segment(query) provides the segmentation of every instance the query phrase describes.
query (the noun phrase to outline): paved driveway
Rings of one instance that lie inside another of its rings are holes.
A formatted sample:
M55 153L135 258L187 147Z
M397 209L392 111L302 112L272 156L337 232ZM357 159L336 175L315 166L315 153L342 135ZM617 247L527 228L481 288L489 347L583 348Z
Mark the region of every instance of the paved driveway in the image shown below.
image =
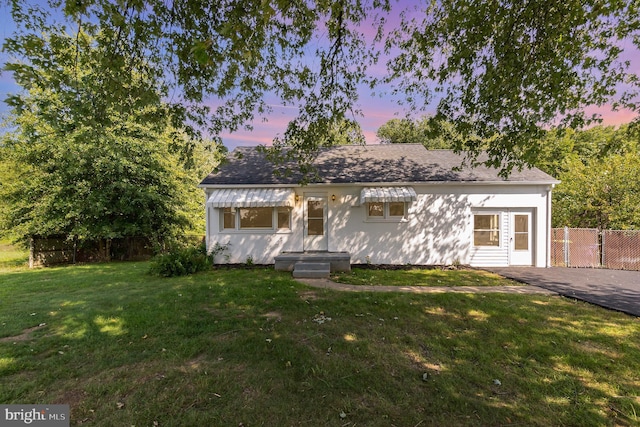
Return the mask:
M505 277L554 291L565 296L585 301L604 307L640 317L640 271L608 270L604 269L568 268L553 267L549 268L515 267L508 268L495 268L487 269Z

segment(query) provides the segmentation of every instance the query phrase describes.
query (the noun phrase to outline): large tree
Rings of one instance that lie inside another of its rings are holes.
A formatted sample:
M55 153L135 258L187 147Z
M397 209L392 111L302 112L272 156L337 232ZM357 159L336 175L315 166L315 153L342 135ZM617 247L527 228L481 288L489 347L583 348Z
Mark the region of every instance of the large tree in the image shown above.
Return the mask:
M0 228L23 240L32 235L67 235L84 239L99 240L123 237L146 237L159 241L178 236L193 228L202 197L196 186L197 182L185 161L185 153L192 142L184 133L171 125L171 111L162 100L163 91L142 58L131 57L126 51L104 49L113 34L97 31L92 36L81 30L69 35L63 27L51 26L41 35L27 34L7 40L6 49L23 59L6 64L23 90L8 99L12 110L10 130L0 144L0 160L3 170L0 183Z
M49 0L49 10L36 7L27 0L12 0L14 20L24 24L25 31L38 32L42 21L52 20L51 9L77 27L99 26L109 38L114 56L123 51L144 58L160 81L175 88L174 116L216 137L227 128L233 130L270 110L265 94L299 108L298 117L291 122L284 139L299 152L312 155L328 132L351 111L357 113L357 93L362 84L390 83L415 108L437 103L437 115L456 126L455 148L475 153L487 148L490 164L502 167L531 161L536 155L536 144L529 143L541 135L541 128L552 126L579 127L596 118L585 114L586 105L609 105L637 110L638 77L625 59L637 54L640 43L640 15L637 1L599 0L536 0L532 1L432 0L409 6L387 0L321 0L263 1L229 0L187 1L141 0L126 2L111 0ZM382 52L388 57L386 79L377 75ZM385 31L394 17L402 16L401 22L387 38ZM214 108L203 106L206 99L215 99Z

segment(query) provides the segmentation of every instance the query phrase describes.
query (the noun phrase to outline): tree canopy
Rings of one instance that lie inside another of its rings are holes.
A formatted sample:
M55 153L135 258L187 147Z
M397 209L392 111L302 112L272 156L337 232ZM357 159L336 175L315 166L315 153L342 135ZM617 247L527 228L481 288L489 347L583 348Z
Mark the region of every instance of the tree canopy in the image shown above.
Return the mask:
M450 149L454 148L453 124L436 120L432 117L425 116L418 119L413 120L409 118L397 119L392 119L383 124L377 131L376 134L381 143L403 143L422 144L428 149Z
M637 178L640 167L640 136L634 126L624 125L619 128L598 126L582 131L548 131L540 142L540 153L536 165L562 181L553 191L553 225L557 227L563 226L608 229L640 229L640 182Z
M194 144L182 131L171 124L171 110L162 100L162 90L143 60L129 56L127 52L107 50L100 44L114 35L100 32L90 35L81 30L71 36L61 27L51 26L41 35L23 35L7 40L8 51L22 53L26 60L6 64L23 91L10 97L7 101L12 108L11 127L0 143L0 200L0 228L23 240L32 235L65 235L94 240L124 237L147 237L157 241L169 239L190 230L197 222L194 212L200 214L201 196L184 152L200 153L187 159L201 158L202 148L187 147Z
M58 19L64 22L70 32L102 33L106 57L122 53L143 59L149 72L168 93L174 121L188 123L190 135L205 132L216 138L225 130L235 130L271 110L265 95L275 96L283 104L297 106L298 114L287 130L283 140L301 152L314 153L332 127L348 115L358 113L358 87L389 85L415 110L437 103L437 116L455 125L454 148L476 154L483 148L489 152L489 163L495 166L529 164L537 155L537 145L529 143L542 135L542 129L557 126L578 128L598 118L586 115L584 108L591 105L638 110L638 77L631 67L629 49L637 54L640 43L640 14L638 2L611 0L552 0L487 2L483 0L451 0L429 1L415 5L385 0L347 1L308 0L276 1L217 0L172 2L161 0L116 1L112 0L49 0L46 9L29 0L10 0L14 20L21 25L22 34L38 34L45 22ZM391 33L386 30L398 16L400 22ZM105 60L101 66L108 72L111 63ZM385 77L378 74L381 64L386 70ZM491 141L486 148L480 142Z
M591 158L585 163L575 158L568 158L565 162L567 170L560 175L562 182L553 193L553 226L568 226L582 228L615 229L640 229L640 181L638 181L638 172L640 168L640 156L637 151L620 154L614 154L601 158Z
M585 107L590 105L622 107L638 111L638 77L623 54L623 46L636 52L640 42L640 18L638 2L600 0L560 1L519 1L446 0L427 3L421 13L406 21L395 34L400 51L389 64L395 78L400 80L399 90L420 98L416 102L440 95L437 115L454 123L461 138L455 142L457 148L475 150L476 146L468 137L476 134L480 140L491 140L486 149L494 166L499 167L501 161L523 160L530 162L537 157L538 148L534 141L544 133L543 129L554 126L579 128L599 118L586 115Z

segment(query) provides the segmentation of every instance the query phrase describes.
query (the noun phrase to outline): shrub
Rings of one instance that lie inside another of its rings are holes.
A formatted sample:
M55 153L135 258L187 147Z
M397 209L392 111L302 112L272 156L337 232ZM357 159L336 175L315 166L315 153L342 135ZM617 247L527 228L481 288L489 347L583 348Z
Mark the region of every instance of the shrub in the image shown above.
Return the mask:
M150 273L156 275L167 277L181 276L191 274L211 268L212 264L212 257L207 254L206 247L204 243L197 246L193 246L176 249L164 254L157 255L151 262Z

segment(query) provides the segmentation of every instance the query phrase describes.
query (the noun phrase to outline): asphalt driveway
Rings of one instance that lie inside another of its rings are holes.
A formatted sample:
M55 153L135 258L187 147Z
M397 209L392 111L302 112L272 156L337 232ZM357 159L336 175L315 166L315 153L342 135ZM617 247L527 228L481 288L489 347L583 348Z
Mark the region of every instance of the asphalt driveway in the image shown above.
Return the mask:
M640 317L640 271L630 271L599 269L553 267L549 268L519 267L509 267L507 268L492 268L488 270L514 280L554 291L564 296L581 300L604 307Z

